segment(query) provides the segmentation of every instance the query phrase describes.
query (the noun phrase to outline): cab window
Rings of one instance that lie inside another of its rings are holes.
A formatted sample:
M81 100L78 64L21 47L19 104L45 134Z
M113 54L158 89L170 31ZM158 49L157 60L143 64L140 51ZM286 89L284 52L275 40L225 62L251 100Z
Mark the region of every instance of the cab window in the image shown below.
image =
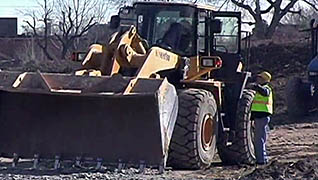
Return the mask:
M214 35L215 37L214 47L216 51L228 53L238 53L238 48L239 38L238 34L239 30L239 21L237 17L215 17L215 19L220 19L222 23L222 29L221 33L217 33Z

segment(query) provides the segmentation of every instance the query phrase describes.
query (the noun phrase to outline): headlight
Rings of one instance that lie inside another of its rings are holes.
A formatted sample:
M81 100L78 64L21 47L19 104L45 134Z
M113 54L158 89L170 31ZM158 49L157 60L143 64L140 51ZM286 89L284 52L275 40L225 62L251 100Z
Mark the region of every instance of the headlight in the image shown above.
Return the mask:
M202 66L207 67L214 67L214 60L212 59L202 59Z
M220 68L222 65L222 61L220 57L218 56L208 56L204 57L201 57L201 66L204 67L213 67Z

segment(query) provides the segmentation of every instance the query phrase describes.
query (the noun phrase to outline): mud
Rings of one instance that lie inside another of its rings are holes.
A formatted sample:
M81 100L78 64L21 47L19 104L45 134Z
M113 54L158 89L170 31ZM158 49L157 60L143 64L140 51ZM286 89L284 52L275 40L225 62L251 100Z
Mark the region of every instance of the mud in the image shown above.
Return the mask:
M304 159L296 161L297 162L281 162L276 160L271 162L269 165L255 169L253 172L240 179L245 180L256 179L254 180L261 179L317 179L318 177L318 158L316 157L308 157Z

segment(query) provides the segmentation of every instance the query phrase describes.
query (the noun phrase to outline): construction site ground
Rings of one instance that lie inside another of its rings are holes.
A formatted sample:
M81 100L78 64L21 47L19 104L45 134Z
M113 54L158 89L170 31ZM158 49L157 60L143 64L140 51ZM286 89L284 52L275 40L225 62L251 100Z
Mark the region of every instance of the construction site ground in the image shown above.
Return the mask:
M139 173L137 169L130 167L125 168L121 171L118 171L115 166L103 166L101 170L95 171L93 168L97 163L88 163L84 164L85 168L78 168L73 166L73 162L63 162L63 167L60 171L53 170L54 160L42 161L41 162L38 170L32 170L32 160L23 160L16 169L11 167L11 159L0 158L0 179L45 179L49 180L58 179L157 179L318 179L318 112L314 111L306 116L300 117L289 117L287 112L284 89L288 79L294 76L298 76L305 77L306 67L310 58L310 51L307 45L279 45L271 44L252 49L251 71L256 72L261 67L273 73L273 80L272 84L275 91L275 114L272 118L270 125L270 132L267 146L270 159L269 164L260 166L238 165L226 166L216 157L214 163L207 169L195 171L166 170L163 174L159 174L156 169L146 169L144 173ZM0 67L6 69L1 63L0 61Z

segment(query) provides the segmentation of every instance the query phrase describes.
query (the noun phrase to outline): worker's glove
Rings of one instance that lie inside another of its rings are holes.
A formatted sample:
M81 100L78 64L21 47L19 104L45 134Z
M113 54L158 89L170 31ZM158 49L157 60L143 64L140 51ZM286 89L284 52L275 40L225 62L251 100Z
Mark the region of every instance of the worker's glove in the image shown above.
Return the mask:
M253 88L253 90L258 91L256 92L260 92L264 91L264 89L261 85L256 83Z
M257 89L259 86L259 84L255 83L249 83L247 86L247 88L254 90L258 90Z
M264 96L269 96L269 92L268 89L259 84L255 83L251 83L249 84L250 88L251 89L259 93Z

